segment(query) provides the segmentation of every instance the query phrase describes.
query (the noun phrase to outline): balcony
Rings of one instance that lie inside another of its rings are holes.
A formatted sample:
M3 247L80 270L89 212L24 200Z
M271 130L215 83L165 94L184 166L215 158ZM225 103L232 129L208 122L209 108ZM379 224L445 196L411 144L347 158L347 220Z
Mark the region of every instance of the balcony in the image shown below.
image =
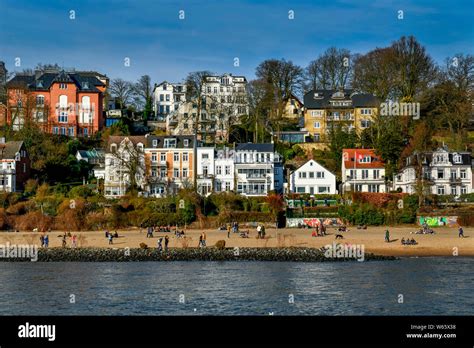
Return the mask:
M453 184L460 184L462 183L462 179L457 177L450 177L449 180L450 183Z

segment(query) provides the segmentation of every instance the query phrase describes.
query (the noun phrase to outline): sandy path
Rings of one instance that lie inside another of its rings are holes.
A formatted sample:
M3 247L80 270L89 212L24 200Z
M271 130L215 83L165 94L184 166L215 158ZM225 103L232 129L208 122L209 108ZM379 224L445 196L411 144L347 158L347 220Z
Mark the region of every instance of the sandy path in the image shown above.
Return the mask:
M456 228L439 227L435 229L436 235L415 235L409 233L418 229L414 226L405 226L401 227L389 227L390 235L392 242L384 243L385 227L370 227L366 230L359 230L352 228L343 233L344 239L340 243L357 244L363 244L366 252L371 252L382 255L407 256L452 256L456 249L459 256L474 256L474 228L464 228L465 238L458 238L458 232ZM329 235L322 237L311 237L312 230L291 228L277 229L266 228L267 240L256 239L257 234L255 229L250 229L250 239L240 238L238 234L233 234L227 239L227 231L206 230L208 246L212 246L219 240L226 240L226 247L280 247L284 246L307 247L320 247L334 242L335 234L340 233L331 228L326 231ZM146 238L146 230L129 229L127 230L118 230L119 238L114 240L113 245L109 245L103 231L89 231L71 232L86 237L81 246L122 248L126 247L137 248L142 241L151 247L157 247L158 237L168 235L170 239L169 247L183 247L183 241L175 237L174 233L155 233L153 238ZM39 233L27 232L0 232L0 244L8 243L13 244L39 244ZM199 235L204 230L187 230L188 247L194 247L198 245ZM49 234L50 238L50 247L61 247L60 231L54 231ZM400 244L401 237L413 237L420 244L413 246L404 246ZM71 245L70 238L67 246Z

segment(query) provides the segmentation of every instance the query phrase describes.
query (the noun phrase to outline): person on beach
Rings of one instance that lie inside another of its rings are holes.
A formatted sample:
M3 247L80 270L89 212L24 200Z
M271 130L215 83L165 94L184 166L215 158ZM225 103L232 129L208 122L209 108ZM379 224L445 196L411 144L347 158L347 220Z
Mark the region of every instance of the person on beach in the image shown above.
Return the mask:
M203 247L202 241L203 243L203 238L202 233L199 238L199 242L198 247L201 248Z
M162 252L163 249L162 244L163 237L160 237L158 241L158 245L157 246L158 252Z
M42 234L40 237L41 247L44 247L44 237Z
M109 234L108 241L109 241L109 245L112 245L113 243L113 236L110 232Z
M64 249L67 245L67 239L66 241L67 234L65 233L62 238L62 246Z
M390 242L390 234L388 228L385 233L385 242Z
M72 237L72 248L76 248L77 246L77 236L74 234Z
M265 239L265 227L262 223L261 233L262 239Z
M165 239L165 251L168 251L169 238L166 234Z
M460 238L464 238L464 234L463 229L460 225L459 229L459 233L458 237Z
M227 237L230 238L231 226L231 224L228 224L227 227Z
M320 232L319 225L316 225L315 230L317 236L320 236Z
M258 237L256 238L261 239L261 235L262 227L259 223L257 227L257 231Z
M205 232L203 232L203 246L206 247L206 241L207 237Z
M44 237L43 242L44 240L44 247L47 248L48 248L49 244L49 237L47 233Z
M105 232L105 238L108 238L109 237L109 233L107 229Z

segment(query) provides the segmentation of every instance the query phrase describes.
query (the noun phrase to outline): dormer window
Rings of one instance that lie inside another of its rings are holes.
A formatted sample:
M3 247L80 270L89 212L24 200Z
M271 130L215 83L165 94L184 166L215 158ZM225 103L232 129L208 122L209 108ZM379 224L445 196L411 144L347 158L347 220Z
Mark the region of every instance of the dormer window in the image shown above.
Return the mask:
M189 139L184 139L183 143L184 147L189 147Z
M158 142L155 138L153 141L152 139L152 146L156 148L157 146Z
M67 89L67 84L65 83L60 83L59 86L60 89Z
M83 87L85 89L89 89L89 83L88 82L84 82Z
M453 163L458 164L462 164L462 156L459 154L455 153L454 155L453 153Z
M117 145L115 144L111 144L110 149L111 153L116 153L117 149Z
M176 148L176 139L173 138L169 138L164 140L164 148Z
M358 161L361 163L371 163L371 156L365 155L367 156L365 156Z

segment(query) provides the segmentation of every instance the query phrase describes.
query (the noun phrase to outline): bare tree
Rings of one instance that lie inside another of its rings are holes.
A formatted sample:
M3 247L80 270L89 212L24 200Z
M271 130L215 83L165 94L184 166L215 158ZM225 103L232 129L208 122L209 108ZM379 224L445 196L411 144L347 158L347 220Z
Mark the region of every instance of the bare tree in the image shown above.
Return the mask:
M375 94L380 100L385 101L395 93L394 86L396 85L397 73L394 62L394 50L389 47L387 48L378 48L356 58L354 62L354 67L353 88L360 92Z
M438 73L436 66L424 47L417 41L415 37L411 36L407 38L403 36L391 45L394 53L394 67L397 72L396 87L397 85L397 94L399 98L405 101L414 101L416 97L432 84Z
M109 88L111 95L117 99L122 109L128 105L132 100L133 95L134 91L132 83L124 80L120 78L111 80Z
M123 182L128 183L127 190L136 190L140 187L140 183L144 180L146 167L143 149L137 146L130 140L126 138L121 142L119 143L117 149L111 154L117 163L114 167L115 175L117 175Z
M268 116L272 121L274 126L279 127L286 100L293 94L297 95L302 91L303 85L303 69L290 61L271 59L260 63L256 70L256 77L261 80L261 86L265 92L262 102L264 106L268 111Z
M310 62L305 71L306 83L306 89L331 89L346 88L350 82L352 77L352 64L355 57L348 49L339 49L335 47L330 47L316 59Z
M147 104L147 103L151 104L151 100L153 91L150 75L142 75L139 79L133 86L134 101L138 108L143 109Z
M454 82L458 88L467 92L472 92L474 89L474 55L464 55L460 53L452 57L448 57L446 60L445 73L448 79Z

